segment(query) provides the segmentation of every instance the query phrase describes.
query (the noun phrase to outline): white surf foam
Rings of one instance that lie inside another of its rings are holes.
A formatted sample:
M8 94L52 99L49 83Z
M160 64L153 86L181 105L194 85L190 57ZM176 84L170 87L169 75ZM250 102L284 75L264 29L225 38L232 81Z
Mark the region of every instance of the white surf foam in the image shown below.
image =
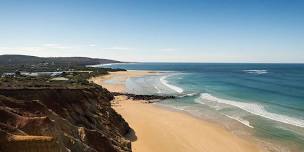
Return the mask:
M242 118L233 116L225 115L226 116L231 119L233 119L239 122L248 127L253 128L254 128L254 127L250 125L250 122Z
M198 94L199 93L188 93L190 94L186 94L186 96L194 96Z
M266 118L276 121L292 125L304 128L304 120L288 116L270 112L267 111L262 105L254 103L247 103L230 100L225 99L221 99L213 96L210 94L206 93L202 93L200 97L201 100L205 100L211 102L216 102L231 105L237 107L246 111L252 114L260 116Z
M269 71L262 69L264 70L259 70L253 69L255 70L243 70L243 71L248 73L251 74L259 74L257 75L263 74L267 74L268 72Z
M160 82L164 85L173 90L177 92L178 93L182 93L183 91L183 89L179 87L169 84L167 80L166 79L167 77L172 76L174 75L164 75L166 76L162 76L160 79Z
M158 94L162 93L160 89L155 85L154 86L154 87L157 91Z
M197 93L187 93L189 94L184 94L177 97L183 98L181 97L191 97L199 94Z

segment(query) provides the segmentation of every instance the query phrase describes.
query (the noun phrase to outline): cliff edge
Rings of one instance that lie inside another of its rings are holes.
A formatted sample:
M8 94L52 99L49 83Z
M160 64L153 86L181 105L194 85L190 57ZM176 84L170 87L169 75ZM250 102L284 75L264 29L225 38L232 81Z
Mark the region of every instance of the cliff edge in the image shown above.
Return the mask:
M113 99L113 95L108 91L100 86L92 85L93 86L63 87L0 87L0 151L7 152L32 152L36 151L43 152L131 152L131 142L124 137L131 131L129 126L120 115L115 112L111 107L110 101Z

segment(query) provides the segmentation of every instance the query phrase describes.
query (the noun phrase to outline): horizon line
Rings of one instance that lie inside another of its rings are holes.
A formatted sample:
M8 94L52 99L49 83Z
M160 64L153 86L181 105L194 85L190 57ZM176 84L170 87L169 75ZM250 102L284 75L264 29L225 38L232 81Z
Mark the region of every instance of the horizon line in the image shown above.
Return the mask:
M0 54L0 56L5 55L15 55L28 56L44 58L54 58L59 57L57 58L64 57L68 57L75 58L80 57L87 58L98 59L102 59L118 61L122 63L183 63L204 64L212 63L213 64L304 64L304 62L230 62L212 61L207 62L199 61L190 62L186 61L123 61L115 59L107 58L94 57L84 56L39 56L27 54Z

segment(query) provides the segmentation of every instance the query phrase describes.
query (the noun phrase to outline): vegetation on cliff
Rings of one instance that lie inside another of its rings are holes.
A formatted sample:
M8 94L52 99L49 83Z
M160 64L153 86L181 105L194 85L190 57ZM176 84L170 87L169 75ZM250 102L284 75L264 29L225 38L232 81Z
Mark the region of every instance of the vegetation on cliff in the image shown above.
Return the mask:
M80 57L40 57L24 55L0 55L0 65L58 65L71 65L78 66L95 65L99 64L116 63L120 63L120 61L105 59L94 58Z

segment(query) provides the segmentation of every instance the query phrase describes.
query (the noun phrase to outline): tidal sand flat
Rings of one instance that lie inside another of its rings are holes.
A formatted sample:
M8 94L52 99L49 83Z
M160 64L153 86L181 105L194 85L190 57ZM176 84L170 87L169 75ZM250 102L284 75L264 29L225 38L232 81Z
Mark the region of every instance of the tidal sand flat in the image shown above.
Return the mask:
M254 139L248 138L245 139L235 135L224 128L216 124L196 118L184 113L171 110L151 104L147 104L143 101L136 101L126 98L126 96L117 96L113 103L113 107L129 124L134 130L134 135L132 138L132 150L136 152L213 152L256 152L260 151L255 143ZM124 83L115 83L109 80L117 78L118 80L122 82L133 76L143 76L147 74L155 74L148 71L133 71L129 72L116 72L104 77L99 77L92 79L95 83L100 84L109 90L117 92L126 90Z
M110 72L110 74L104 76L94 77L89 80L92 81L97 84L101 85L105 88L112 92L125 92L126 90L125 83L128 78L135 77L139 77L147 75L155 74L157 72L149 71L120 71L116 72Z

